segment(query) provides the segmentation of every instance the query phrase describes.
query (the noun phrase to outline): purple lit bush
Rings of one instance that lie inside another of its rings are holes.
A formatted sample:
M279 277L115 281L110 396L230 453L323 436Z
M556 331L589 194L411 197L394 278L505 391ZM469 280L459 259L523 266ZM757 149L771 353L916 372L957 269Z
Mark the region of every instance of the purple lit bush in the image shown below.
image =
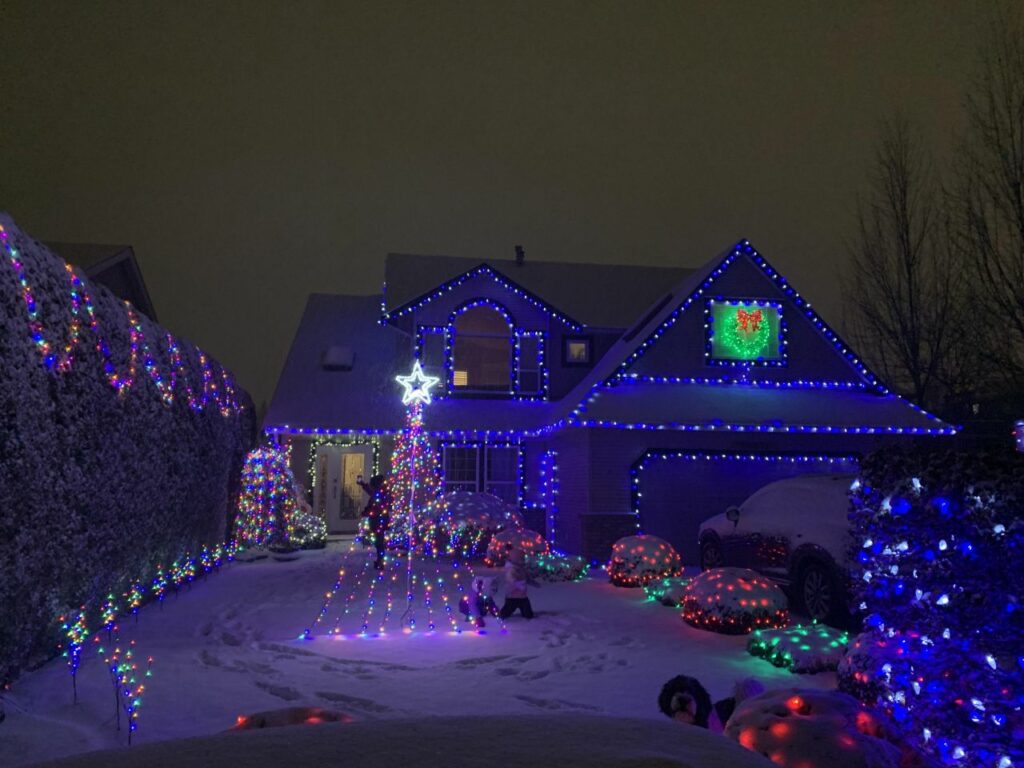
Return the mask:
M69 607L85 606L96 615L107 592L122 592L128 580L152 572L183 553L224 539L242 460L254 437L254 415L245 392L232 390L230 376L188 343L177 342L178 365L173 365L166 331L136 312L137 330L132 334L125 304L104 288L84 280L78 287L76 316L70 277L62 260L21 232L8 216L0 214L5 237L0 253L0 570L0 683L13 679L21 669L56 650L57 617ZM127 384L133 337L137 351L132 385ZM105 346L99 344L91 324L96 323Z
M887 708L909 741L951 764L997 768L1024 764L1024 720L1020 711L1024 701L1024 567L1024 457L1011 455L924 454L885 449L862 461L860 479L853 485L851 517L856 567L854 574L866 617L865 632L856 643L857 660L840 668L841 687Z

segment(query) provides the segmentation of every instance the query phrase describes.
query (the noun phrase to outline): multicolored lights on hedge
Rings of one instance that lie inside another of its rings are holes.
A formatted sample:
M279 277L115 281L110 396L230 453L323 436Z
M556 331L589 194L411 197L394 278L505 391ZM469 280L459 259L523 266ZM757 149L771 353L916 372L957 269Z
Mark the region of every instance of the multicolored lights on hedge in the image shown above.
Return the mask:
M66 332L48 332L43 323L38 303L31 288L24 263L4 228L0 224L0 242L7 255L7 261L15 274L28 316L29 334L47 370L62 374L70 372L75 364L75 352L82 340L83 320L93 335L94 349L100 356L107 381L119 395L126 395L136 382L140 358L144 369L164 404L169 406L174 402L176 386L180 383L185 389L187 403L193 410L200 411L211 403L226 417L239 412L243 407L237 401L230 375L223 367L215 373L206 357L197 347L194 351L199 361L203 383L201 397L195 394L188 380L191 364L186 364L177 343L170 334L165 334L168 375L162 374L155 355L147 342L142 321L128 302L123 302L129 337L129 354L125 366L120 369L115 363L106 337L102 334L96 308L86 283L70 264L64 263L64 272L69 284L70 306ZM65 342L56 341L63 335Z
M80 665L83 646L89 634L87 623L85 605L81 609L69 615L60 617L64 634L66 639L66 644L62 655L66 658L73 685L73 703L78 704L77 672Z

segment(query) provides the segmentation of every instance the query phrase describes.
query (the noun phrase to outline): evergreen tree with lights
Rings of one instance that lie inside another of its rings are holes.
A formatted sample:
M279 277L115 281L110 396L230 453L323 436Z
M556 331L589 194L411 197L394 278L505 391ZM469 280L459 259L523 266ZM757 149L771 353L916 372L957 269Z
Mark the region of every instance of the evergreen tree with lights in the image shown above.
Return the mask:
M255 547L288 546L292 521L295 511L294 480L285 451L275 445L256 448L247 455L242 472L242 491L239 501L236 521L238 541L243 547Z

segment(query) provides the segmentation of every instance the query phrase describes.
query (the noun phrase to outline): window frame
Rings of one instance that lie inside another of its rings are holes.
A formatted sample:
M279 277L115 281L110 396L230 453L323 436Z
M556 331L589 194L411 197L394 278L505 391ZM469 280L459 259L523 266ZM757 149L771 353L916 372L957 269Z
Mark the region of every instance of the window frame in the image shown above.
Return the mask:
M501 486L514 488L511 502L503 496L498 496L508 503L517 506L522 506L523 498L523 483L524 457L522 444L516 443L487 443L479 441L441 442L444 489L445 494L456 491L481 492L490 492L489 487ZM474 467L475 479L471 481L464 479L449 481L449 450L472 450L475 455ZM491 450L515 450L513 464L513 478L508 480L494 480L490 478L490 454Z
M593 337L590 335L567 335L563 337L562 352L562 362L564 367L591 367L593 360ZM569 352L569 347L572 342L581 342L585 343L587 352L587 357L586 361L574 361L570 359Z

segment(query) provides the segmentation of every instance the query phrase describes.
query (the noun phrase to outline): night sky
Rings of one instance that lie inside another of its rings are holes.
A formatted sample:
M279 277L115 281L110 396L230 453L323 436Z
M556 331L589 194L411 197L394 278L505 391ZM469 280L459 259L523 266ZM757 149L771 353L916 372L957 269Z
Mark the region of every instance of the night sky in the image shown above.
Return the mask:
M965 2L863 3L322 3L0 2L0 203L26 231L43 240L133 244L162 324L221 358L258 402L269 399L308 292L377 293L388 251L511 259L515 243L524 245L528 259L696 266L746 236L833 322L840 324L844 248L880 121L900 107L944 156L962 122L961 103L990 4Z

